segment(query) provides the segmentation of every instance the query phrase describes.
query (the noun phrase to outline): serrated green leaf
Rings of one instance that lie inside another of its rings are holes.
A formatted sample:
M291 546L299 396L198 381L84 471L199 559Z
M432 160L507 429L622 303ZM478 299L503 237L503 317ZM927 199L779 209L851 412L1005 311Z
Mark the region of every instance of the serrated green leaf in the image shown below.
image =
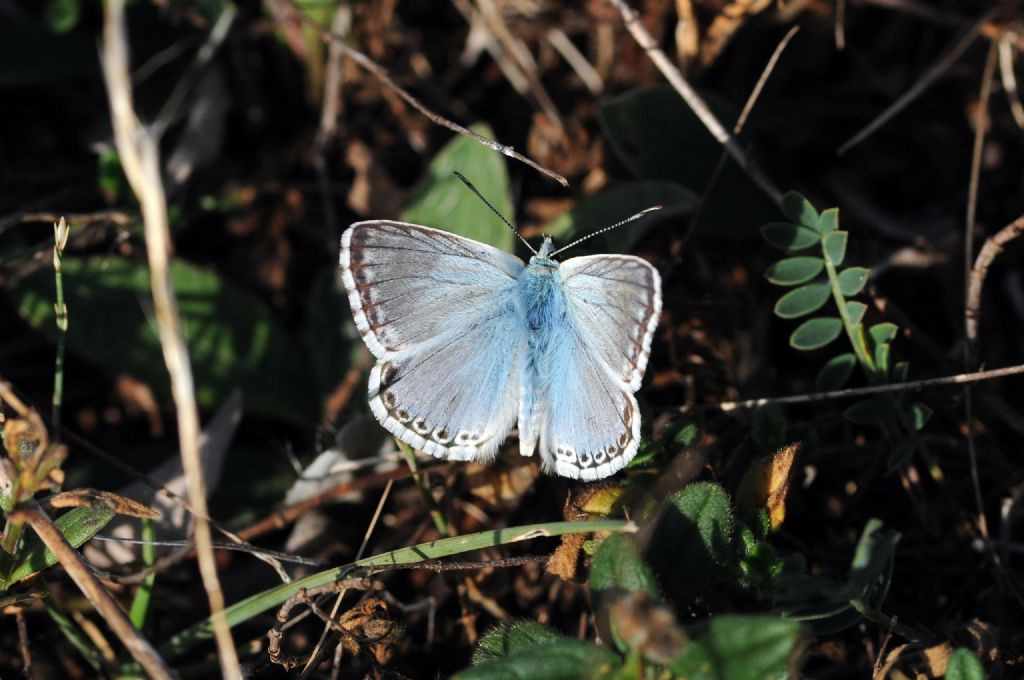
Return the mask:
M857 363L856 356L852 353L843 353L829 360L820 370L815 381L815 391L827 391L839 389L846 385Z
M986 676L984 669L980 661L968 648L957 648L950 656L946 668L945 680L985 680Z
M602 677L621 664L619 658L614 652L588 642L566 638L556 642L525 648L503 657L490 659L454 675L454 680L579 680Z
M878 324L873 325L868 329L868 333L872 341L875 345L891 342L896 336L898 332L898 326L889 322L883 322Z
M751 436L763 453L773 453L786 444L786 435L787 423L781 408L775 404L764 404L756 409L753 416L752 431Z
M916 402L910 406L911 424L914 430L919 431L923 429L934 412L930 407L920 402Z
M799 251L810 247L819 242L819 234L809 228L795 224L776 222L761 226L761 234L768 243L784 251Z
M777 262L769 268L765 274L766 279L775 285L792 286L807 282L820 274L824 268L824 261L821 257L809 256L800 256L787 258Z
M840 266L845 258L848 235L847 231L834 231L825 235L822 240L823 248L826 257L831 264L836 267Z
M506 225L454 175L454 171L459 171L474 183L480 192L502 216L514 224L513 206L506 164L503 156L467 137L457 135L432 160L425 175L417 186L414 197L401 216L404 221L435 227L492 245L506 251L512 251L515 237ZM489 138L494 136L489 126L481 124L470 127L474 131Z
M836 339L842 331L843 327L841 319L834 317L817 317L804 322L790 335L790 344L795 350L808 351L818 349L827 345Z
M883 422L892 410L894 402L888 397L874 397L856 402L844 411L844 417L853 423L865 425L877 425Z
M60 532L74 548L78 548L100 531L114 516L114 511L104 508L96 508L76 507L57 518L54 523ZM20 554L20 559L7 581L7 585L23 580L58 562L56 557L34 533L27 532L24 546Z
M570 639L553 629L531 620L520 620L500 623L489 629L480 639L472 658L473 666L497 658L506 657L511 654L533 648L539 645L553 643Z
M712 619L705 633L692 642L677 661L670 666L675 677L709 680L782 680L789 677L789 663L799 636L799 625L794 621L769 617L750 617L723 615Z
M684 601L703 591L710 584L730 577L726 566L732 563L734 556L734 520L728 495L717 483L697 482L689 485L668 500L664 511L660 516L643 553L663 587L678 601Z
M643 591L660 598L660 592L656 579L629 538L621 534L615 534L605 539L592 560L590 576L590 587L592 591L611 591L622 592Z
M785 194L782 199L781 208L784 215L795 224L802 225L816 232L820 230L820 218L818 212L810 202L803 196L797 192L792 191Z
M200 407L218 408L235 388L242 388L247 412L278 418L305 427L318 417L319 404L315 390L309 388L314 379L304 351L296 351L296 341L261 302L221 275L179 259L172 262L170 274L177 296L195 380L195 394ZM149 306L151 295L148 268L144 263L116 256L64 257L63 262L64 294L71 318L67 349L110 373L128 374L147 382L162 400L170 401L169 379ZM26 277L7 283L23 319L42 333L51 334L54 328L53 269L40 268Z
M847 316L849 317L851 325L855 326L861 323L868 306L858 301L847 301L846 304Z
M820 218L820 229L821 233L826 234L833 232L838 228L839 222L839 213L838 208L829 208L822 212Z
M845 297L851 297L859 294L867 282L870 271L862 267L851 267L840 272L837 278L840 291Z
M781 318L789 319L801 317L819 310L830 298L831 292L827 283L819 282L804 285L785 294L778 300L774 308L774 313Z

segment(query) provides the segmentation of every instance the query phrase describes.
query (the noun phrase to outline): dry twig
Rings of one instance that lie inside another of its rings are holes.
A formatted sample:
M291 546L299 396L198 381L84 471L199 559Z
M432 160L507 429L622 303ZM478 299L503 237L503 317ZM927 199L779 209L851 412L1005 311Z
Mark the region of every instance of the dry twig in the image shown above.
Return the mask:
M981 298L985 279L991 265L1009 243L1024 234L1024 214L986 240L979 253L969 276L965 309L965 332L967 341L972 348L972 354L976 354L978 338L978 328L981 311Z
M224 598L219 583L213 551L200 454L200 428L191 367L170 275L171 240L157 144L152 136L140 126L133 107L123 0L108 0L104 5L104 26L102 52L102 64L106 80L115 140L125 174L141 205L157 329L169 376L177 414L179 442L192 507L196 510L194 531L200 572L209 603L222 673L226 678L241 678L238 659L224 611Z
M627 5L625 0L608 0L621 14L626 27L635 40L708 130L758 187L776 203L781 203L782 193L745 153L736 140L713 114L703 99L690 85L679 70L664 53L643 25L637 12Z
M109 593L92 573L80 554L71 546L50 519L35 501L30 501L19 506L9 515L27 523L58 559L69 575L124 644L132 656L152 678L170 679L175 677L174 673L149 642L132 624L128 617Z
M1024 364L1005 368L913 381L876 385L858 388L851 388L822 392L816 392L772 398L764 398L703 405L707 408L714 408L726 412L755 408L767 404L788 404L807 403L833 399L872 396L891 392L914 391L932 387L959 385L1024 374ZM687 411L691 407L683 407L682 411Z
M337 44L344 53L381 83L432 122L474 140L506 156L522 162L548 177L557 181L563 186L569 187L568 180L563 176L542 166L519 153L512 147L480 135L430 110L418 100L395 83L385 70L366 55L348 45L341 36L335 34L299 11L290 0L268 0L273 12L281 21L290 16L297 16L298 20L313 29L327 45Z

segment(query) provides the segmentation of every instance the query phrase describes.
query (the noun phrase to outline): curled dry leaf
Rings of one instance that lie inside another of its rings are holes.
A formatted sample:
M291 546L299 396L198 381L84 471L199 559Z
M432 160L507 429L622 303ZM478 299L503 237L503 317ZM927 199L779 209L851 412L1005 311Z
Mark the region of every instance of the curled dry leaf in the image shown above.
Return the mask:
M679 625L673 612L668 606L652 600L646 591L638 590L624 595L613 603L610 608L610 617L620 638L630 648L638 651L647 658L656 663L667 664L680 655L686 642L686 637Z
M161 516L158 511L143 504L112 492L88 488L81 488L62 492L45 499L45 503L53 508L83 507L92 508L106 508L120 515L150 519L156 519Z
M800 446L798 442L780 448L771 458L756 458L741 481L737 493L737 508L742 512L762 507L768 513L772 529L779 529L785 518L785 502L792 475L792 466Z

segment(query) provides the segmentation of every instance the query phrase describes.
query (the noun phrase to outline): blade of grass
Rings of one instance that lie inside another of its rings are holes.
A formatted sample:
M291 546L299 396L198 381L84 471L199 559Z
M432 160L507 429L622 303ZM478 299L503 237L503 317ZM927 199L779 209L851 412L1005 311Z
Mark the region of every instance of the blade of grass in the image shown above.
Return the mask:
M156 571L150 571L137 589L130 608L129 616L134 626L140 630L144 630L147 616L152 598L152 590L156 575ZM155 562L155 531L152 519L143 519L141 531L141 552L144 568L150 568Z
M315 574L265 591L249 597L225 609L224 612L229 626L235 626L280 605L302 588L314 588L347 576L357 570L372 571L413 564L480 549L509 544L538 537L550 537L573 533L610 532L626 532L635 530L635 525L625 520L595 520L578 522L557 522L526 525L486 531L434 541L387 552ZM209 639L213 633L209 618L179 633L159 647L160 651L168 658L177 658L199 643Z

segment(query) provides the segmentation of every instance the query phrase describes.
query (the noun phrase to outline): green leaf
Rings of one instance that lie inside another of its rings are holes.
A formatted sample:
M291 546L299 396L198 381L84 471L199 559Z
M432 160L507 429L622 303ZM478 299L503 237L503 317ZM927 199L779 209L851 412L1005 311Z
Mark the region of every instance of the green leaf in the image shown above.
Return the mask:
M890 364L891 345L887 343L876 345L874 358L876 371L883 376L888 376Z
M911 424L914 430L919 431L923 429L933 413L932 409L926 405L920 402L915 402L910 408Z
M896 337L898 330L898 326L889 322L884 322L870 326L868 332L870 337L875 345L891 342Z
M694 443L700 430L697 423L689 421L683 421L676 426L676 430L672 437L673 445L680 447L687 447Z
M836 267L840 266L845 258L848 236L848 232L844 231L834 231L825 235L822 240L823 248L826 257L831 264Z
M893 365L892 376L894 382L906 382L908 379L909 367L909 363L904 360Z
M48 0L44 8L43 17L47 27L55 34L65 34L74 28L79 20L81 12L80 0Z
M296 343L261 302L216 273L178 259L171 264L171 277L177 296L195 380L195 394L200 407L217 408L237 386L242 389L248 412L280 418L296 425L307 426L318 416L319 406L315 391L309 388L314 381L304 352L296 351ZM151 311L149 273L145 264L115 256L65 257L63 261L64 293L70 316L67 349L108 372L130 374L148 383L162 400L170 401L169 380ZM54 333L53 269L41 267L26 277L8 283L23 319L45 334Z
M617 593L637 591L644 591L656 597L660 597L659 587L650 569L640 556L638 551L629 538L621 534L614 534L603 541L592 561L590 576L590 587L592 591L613 591Z
M890 397L873 397L856 402L845 410L843 414L846 419L856 424L869 425L877 425L883 422L892 410L894 405Z
M792 191L785 194L782 199L781 208L784 215L791 221L796 224L805 226L814 231L820 231L820 218L818 212L810 202L803 196L797 192Z
M820 229L821 233L826 234L836 231L839 223L839 212L837 208L829 208L822 212L820 218Z
M763 225L761 229L762 237L770 244L784 251L799 251L810 247L819 242L819 234L811 229L796 224L776 222Z
M860 293L867 281L870 273L868 269L861 267L851 267L840 272L837 278L840 291L845 297L851 297Z
M676 183L662 180L643 180L616 184L614 188L584 199L544 227L544 232L565 243L608 226L654 205L661 205L664 209L657 214L682 216L689 213L700 199L694 192ZM587 243L591 252L628 252L643 234L643 220L624 228L614 230Z
M76 507L57 518L54 523L60 532L74 548L78 548L100 531L114 516L114 511L104 508L96 508ZM34 533L26 532L25 542L20 555L20 559L3 588L36 574L57 562L57 558Z
M950 656L946 668L945 680L985 680L986 676L984 669L981 663L978 659L968 648L957 648Z
M856 357L852 352L841 354L831 359L822 367L817 376L815 382L815 391L828 391L842 388L848 381L857 363Z
M888 591L894 563L896 545L902 536L897 532L883 529L882 521L872 518L866 524L856 548L845 590L848 599L863 602L874 608L880 606Z
M791 286L807 282L820 274L824 267L823 258L811 256L799 256L781 260L777 262L768 269L765 276L768 281L776 285Z
M846 301L847 316L849 317L851 325L855 326L861 323L862 320L867 309L867 305L857 301Z
M781 408L775 404L764 404L756 409L753 416L752 438L763 453L773 453L786 444L786 437L787 423Z
M804 322L790 335L790 344L795 350L808 351L818 349L827 345L836 339L842 331L843 325L841 319L834 317L818 317Z
M734 562L734 519L728 495L719 485L709 482L697 482L690 484L669 499L654 528L644 554L663 587L681 604L704 590L710 584L731 578L728 567Z
M671 665L671 670L676 677L706 680L783 680L789 677L790 660L795 651L800 626L794 621L769 617L749 617L729 615L720 615L711 619L706 632L690 644L679 659Z
M351 315L346 293L335 271L323 271L314 279L306 299L305 325L302 330L302 342L312 370L314 381L321 403L341 384L353 363L353 353L357 348L349 333Z
M478 665L489 660L508 656L513 653L530 649L538 645L562 641L570 639L549 627L531 620L520 620L500 623L488 630L481 638L473 655L472 665Z
M774 308L774 313L781 318L787 319L800 317L814 312L821 308L829 299L831 292L827 283L819 282L804 285L785 294L778 300Z
M518 650L506 656L485 661L453 676L455 680L584 680L605 676L622 663L613 651L584 641L566 638L556 642L538 645Z
M669 85L657 85L638 88L602 101L598 117L606 141L614 154L636 179L665 180L696 191L703 191L719 162L721 147L700 120ZM707 235L750 243L756 228L776 214L777 208L735 163L729 162L722 169L716 189L703 198L702 222L709 227ZM728 127L736 118L739 111L727 101L705 91L706 101L717 118ZM609 214L612 219L625 218Z
M414 197L400 217L405 221L438 228L486 243L510 252L515 242L514 233L452 173L458 171L468 178L501 215L514 224L513 207L509 180L504 157L470 138L459 135L446 145L432 160L426 173L417 186ZM488 126L480 124L470 128L485 137L494 137Z

